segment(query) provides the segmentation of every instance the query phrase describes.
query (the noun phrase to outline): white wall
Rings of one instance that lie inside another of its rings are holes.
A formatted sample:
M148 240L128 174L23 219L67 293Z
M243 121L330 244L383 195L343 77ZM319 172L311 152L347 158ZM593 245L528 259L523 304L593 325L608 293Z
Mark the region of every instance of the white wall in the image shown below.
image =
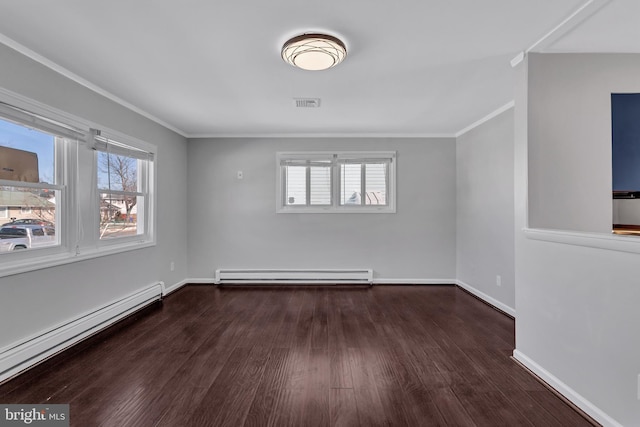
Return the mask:
M611 213L611 155L610 92L640 92L640 55L554 54L531 54L528 59L528 69L521 69L516 108L515 180L516 186L516 355L605 425L640 426L640 404L638 400L638 375L640 371L640 309L640 281L637 268L640 263L640 254L625 251L640 249L638 238L612 237L610 233ZM532 227L548 227L602 232L600 234L574 233L557 233L537 230L522 232L527 225L527 213ZM564 241L603 242L626 250L622 251L554 242L553 239ZM528 192L529 210L525 207Z
M457 279L472 288L493 299L493 303L509 313L514 313L515 307L514 234L514 127L514 109L510 109L457 138L456 145L456 157L457 179L456 193L457 201L456 211L457 215ZM499 287L496 279L499 274L501 283Z
M613 202L613 224L640 224L640 200L636 199L615 199Z
M0 344L0 348L123 297L145 286L163 280L169 287L187 278L186 244L186 180L187 158L186 139L143 117L110 101L8 48L0 44L0 87L84 119L92 121L158 146L157 167L157 245L153 247L56 267L0 278ZM175 261L175 270L170 272L169 263Z
M395 139L391 138L230 138L232 139L189 140L188 212L189 228L189 278L212 278L216 268L373 268L376 279L455 279L455 140L448 138ZM320 151L397 150L397 214L276 214L276 151ZM236 180L237 170L243 170L244 180Z
M529 121L529 138L537 143L529 145L529 175L530 225L534 227L570 230L604 232L611 231L612 217L611 92L640 92L640 82L636 76L625 70L636 70L640 65L640 55L540 55L535 61L530 62Z

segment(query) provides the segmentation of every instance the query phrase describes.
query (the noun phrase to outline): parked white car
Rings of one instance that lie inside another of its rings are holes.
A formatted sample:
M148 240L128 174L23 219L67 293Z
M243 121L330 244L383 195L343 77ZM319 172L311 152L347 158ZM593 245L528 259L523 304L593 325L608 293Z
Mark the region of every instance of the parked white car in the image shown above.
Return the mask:
M0 228L0 252L5 252L17 250L36 248L38 247L56 245L55 228L47 225L25 224L15 224L13 225L5 225Z

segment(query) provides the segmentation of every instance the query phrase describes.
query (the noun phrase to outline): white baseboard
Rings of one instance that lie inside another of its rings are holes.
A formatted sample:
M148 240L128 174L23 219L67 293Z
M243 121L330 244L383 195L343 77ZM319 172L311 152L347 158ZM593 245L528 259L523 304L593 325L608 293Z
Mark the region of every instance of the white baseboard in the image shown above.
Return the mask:
M372 283L375 284L389 284L408 285L412 284L421 285L433 285L450 284L454 285L458 282L454 279L410 279L404 278L400 279L386 278L373 278ZM216 284L216 278L200 278L198 279L189 279L185 280L185 283L202 284Z
M587 414L604 427L624 427L600 409L575 391L549 372L521 352L516 349L513 353L513 357L519 362L539 377L568 400Z
M185 282L191 284L209 284L214 285L215 283L215 278L189 278L191 279L186 279Z
M415 284L418 285L429 285L456 284L456 279L410 279L404 278L400 279L386 278L374 278L373 281L374 284L383 284L394 285L392 284L405 285Z
M104 305L68 321L38 333L0 349L0 382L12 377L20 372L33 366L105 328L115 323L130 314L151 303L160 299L162 292L162 283L158 283L132 293L126 297Z
M174 292L188 284L194 282L192 282L188 280L183 280L181 281L168 287L164 286L164 283L162 283L162 295L163 297L168 295Z
M516 310L481 291L466 283L456 279L455 283L462 288L500 310L515 318L516 316Z

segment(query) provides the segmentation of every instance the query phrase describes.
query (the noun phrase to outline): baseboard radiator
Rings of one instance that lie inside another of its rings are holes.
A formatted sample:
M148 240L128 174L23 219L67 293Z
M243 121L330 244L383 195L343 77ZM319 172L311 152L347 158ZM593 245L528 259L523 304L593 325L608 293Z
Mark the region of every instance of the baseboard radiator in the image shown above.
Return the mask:
M137 291L121 299L116 300L62 323L42 331L4 348L0 348L0 383L37 364L111 325L140 309L162 298L164 283L160 282Z
M320 269L316 270L312 269L218 269L215 273L215 284L331 284L335 285L340 284L373 284L373 270L369 269Z

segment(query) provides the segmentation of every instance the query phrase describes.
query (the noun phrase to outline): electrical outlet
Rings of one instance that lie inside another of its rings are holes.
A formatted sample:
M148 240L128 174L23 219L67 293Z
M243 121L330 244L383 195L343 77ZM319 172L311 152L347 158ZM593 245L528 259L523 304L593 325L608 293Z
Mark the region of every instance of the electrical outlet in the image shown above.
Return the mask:
M501 277L502 276L498 275L496 277L496 285L500 287L501 285Z
M174 271L175 267L175 264L172 260L170 263L170 271Z

